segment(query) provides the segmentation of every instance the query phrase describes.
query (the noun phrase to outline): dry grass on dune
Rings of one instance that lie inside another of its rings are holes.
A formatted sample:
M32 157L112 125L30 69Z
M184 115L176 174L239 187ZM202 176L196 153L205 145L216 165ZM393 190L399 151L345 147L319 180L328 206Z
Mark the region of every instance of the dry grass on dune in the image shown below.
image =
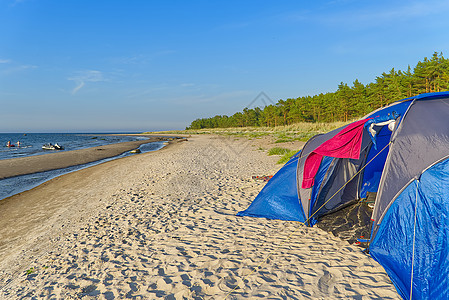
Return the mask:
M273 127L242 127L220 128L190 129L186 130L153 132L146 132L146 134L156 133L161 134L212 134L228 136L239 136L251 138L256 138L264 136L271 136L275 138L278 143L298 140L301 141L306 141L313 136L317 134L325 133L349 123L351 122L316 123L311 123L303 122L290 125Z

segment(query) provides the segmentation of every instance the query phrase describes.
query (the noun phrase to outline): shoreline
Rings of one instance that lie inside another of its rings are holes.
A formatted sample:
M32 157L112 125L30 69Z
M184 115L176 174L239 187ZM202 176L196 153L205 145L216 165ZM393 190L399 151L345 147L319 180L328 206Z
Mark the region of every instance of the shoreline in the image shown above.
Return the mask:
M46 253L50 251L48 245L55 233L59 233L64 227L68 228L71 222L73 210L83 211L89 215L89 208L95 208L99 203L97 197L101 197L102 192L108 192L102 189L106 186L111 187L111 180L117 185L121 180L115 176L107 175L110 170L119 171L127 160L132 161L146 155L152 155L157 152L166 151L187 139L181 138L175 138L167 141L167 145L159 150L120 158L61 175L46 181L35 187L13 195L0 200L0 299L3 299L1 291L6 287L15 275L19 275L17 269L25 263L29 263L30 258L34 258L37 252ZM143 144L167 139L163 137L157 138L154 140L150 140L112 144L107 146L122 146L114 150L123 149L133 150L137 147L130 148L130 144L135 147L136 142ZM95 147L85 149L69 151L65 153L93 149L97 148ZM76 207L82 202L85 207ZM85 194L84 189L88 189L90 191ZM47 155L40 155L34 157L43 157ZM59 153L52 153L48 156ZM119 144L128 144L124 146Z
M59 169L86 164L117 156L137 148L142 145L145 144L158 141L166 141L168 138L138 134L137 134L135 135L148 137L148 140L143 140L117 143L94 147L89 148L51 153L39 155L0 160L0 180L12 177Z

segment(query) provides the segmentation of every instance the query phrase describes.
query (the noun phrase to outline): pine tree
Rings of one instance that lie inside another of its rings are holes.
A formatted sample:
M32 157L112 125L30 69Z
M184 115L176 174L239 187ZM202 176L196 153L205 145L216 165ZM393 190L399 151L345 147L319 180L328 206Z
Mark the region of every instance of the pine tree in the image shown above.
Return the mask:
M430 60L426 57L417 63L413 70L409 65L406 72L392 68L388 73L383 72L380 76L376 77L374 82L369 83L365 86L356 79L351 87L342 82L338 85L337 91L313 96L307 96L278 101L275 105L269 105L262 109L257 107L253 109L245 108L242 112L238 112L229 117L218 115L212 118L195 119L188 128L195 129L225 127L260 126L266 126L273 127L301 122L322 122L347 121L352 118L362 116L371 111L401 99L422 93L449 90L449 60L444 58L442 53L434 52Z

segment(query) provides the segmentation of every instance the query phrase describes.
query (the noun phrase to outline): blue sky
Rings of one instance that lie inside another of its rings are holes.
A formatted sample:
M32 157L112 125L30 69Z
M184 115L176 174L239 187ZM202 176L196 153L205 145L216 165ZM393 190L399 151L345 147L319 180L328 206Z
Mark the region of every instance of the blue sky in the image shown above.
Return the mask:
M351 84L356 78L364 84L374 81L376 76L393 68L403 70L437 51L449 56L449 0L411 1L382 0L378 1L348 0L314 1L225 1L64 0L0 0L0 132L58 132L139 131L173 129L184 129L193 119L221 114L232 114L245 108L262 92L274 101L335 91L341 81Z

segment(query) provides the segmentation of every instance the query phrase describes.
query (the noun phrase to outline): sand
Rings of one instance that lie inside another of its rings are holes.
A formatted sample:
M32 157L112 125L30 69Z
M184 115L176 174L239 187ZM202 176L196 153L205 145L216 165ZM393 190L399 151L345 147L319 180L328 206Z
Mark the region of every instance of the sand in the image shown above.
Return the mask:
M234 216L237 212L246 208L266 183L251 179L253 175L271 175L281 167L274 162L279 158L259 150L256 141L208 136L194 136L184 142L174 144L159 151L123 158L98 165L56 178L34 189L0 202L0 299L125 299L350 299L400 299L383 268L359 249L317 228L301 228L300 223Z

